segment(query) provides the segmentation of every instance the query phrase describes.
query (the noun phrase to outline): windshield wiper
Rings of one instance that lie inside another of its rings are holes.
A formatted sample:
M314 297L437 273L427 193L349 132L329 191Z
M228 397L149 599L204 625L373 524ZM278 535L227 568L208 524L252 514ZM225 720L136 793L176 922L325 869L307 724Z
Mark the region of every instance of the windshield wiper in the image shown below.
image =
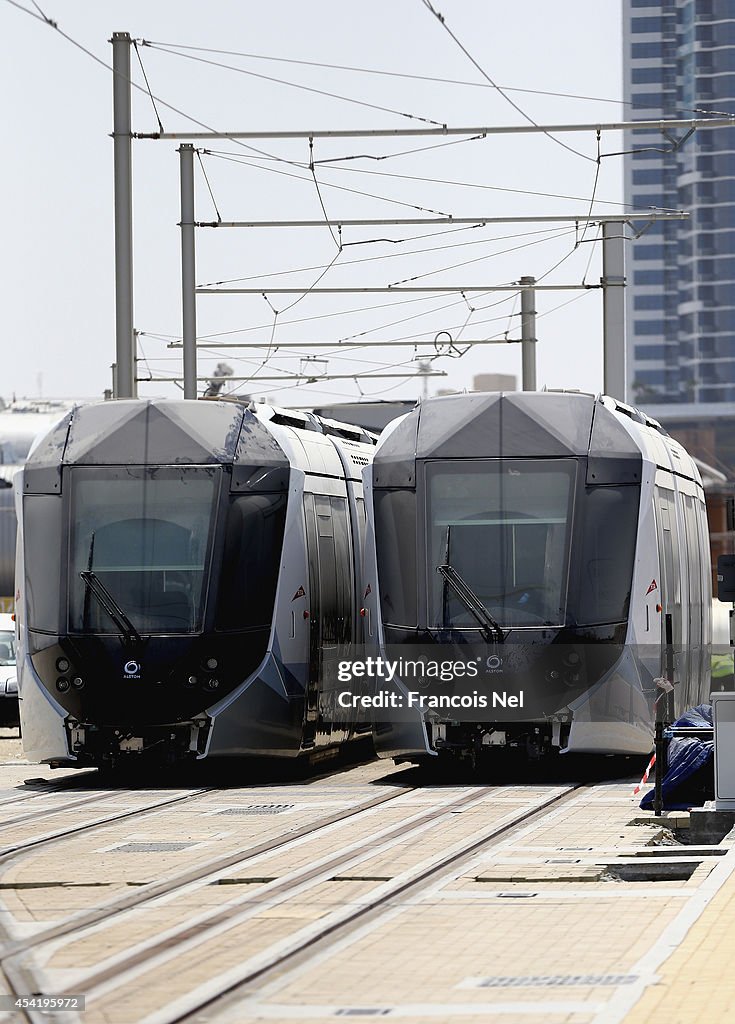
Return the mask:
M142 643L142 638L126 614L109 591L92 570L80 571L79 575L90 592L94 594L101 606L114 622L126 643L135 642Z
M451 564L437 565L437 571L443 578L445 585L449 586L466 608L479 624L484 637L488 642L497 643L504 642L506 635L503 630L474 592Z

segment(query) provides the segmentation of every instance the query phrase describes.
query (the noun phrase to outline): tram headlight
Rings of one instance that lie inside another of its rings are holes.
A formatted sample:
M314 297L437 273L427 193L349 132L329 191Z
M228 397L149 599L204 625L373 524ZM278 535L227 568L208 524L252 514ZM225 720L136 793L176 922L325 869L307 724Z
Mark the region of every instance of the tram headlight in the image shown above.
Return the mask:
M70 667L70 663L68 659L64 657L59 657L56 661L56 667L58 672L63 673L67 672Z
M205 666L208 670L213 671L217 669L218 665L218 661L215 657L211 657L205 660Z
M79 676L77 676L72 679L71 684L75 689L80 690L85 687L85 682L83 678Z
M192 674L186 680L186 686L194 686L197 684L198 680L197 676Z
M63 677L59 677L56 682L56 687L59 692L66 692L70 689L70 684L69 680Z
M219 686L219 680L216 678L210 678L205 682L205 687L210 690L216 690Z

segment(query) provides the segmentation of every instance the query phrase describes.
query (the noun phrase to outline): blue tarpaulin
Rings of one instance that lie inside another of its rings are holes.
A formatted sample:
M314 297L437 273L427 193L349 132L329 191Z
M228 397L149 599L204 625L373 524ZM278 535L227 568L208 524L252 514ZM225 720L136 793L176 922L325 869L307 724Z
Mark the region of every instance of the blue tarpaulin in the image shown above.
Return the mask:
M662 786L663 807L670 810L683 809L703 805L706 800L714 797L714 782L713 739L702 739L694 737L673 737L668 744L667 757L667 767ZM713 726L712 705L703 704L689 710L674 724L674 728L683 727L702 729ZM654 790L649 790L639 803L642 809L652 809L654 799Z

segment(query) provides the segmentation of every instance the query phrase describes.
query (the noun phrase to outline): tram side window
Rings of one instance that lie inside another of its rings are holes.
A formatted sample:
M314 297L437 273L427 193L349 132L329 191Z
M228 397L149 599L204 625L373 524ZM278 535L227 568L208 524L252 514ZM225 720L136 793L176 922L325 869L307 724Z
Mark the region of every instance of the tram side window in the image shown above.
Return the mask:
M576 621L587 625L621 622L628 618L636 539L640 491L637 485L587 487L584 508L584 529L581 553L579 603L576 613Z
M365 502L363 498L356 498L355 501L357 512L357 518L358 534L360 542L360 551L364 553L365 544L366 522L366 513Z
M689 586L690 626L690 644L694 646L702 645L702 579L699 567L699 548L695 504L695 499L687 495L683 495L686 538L688 550Z
M353 567L346 499L331 496L330 501L332 512L336 565L337 605L337 643L350 643L352 639L353 607Z
M228 512L215 628L221 630L234 630L271 625L283 543L287 500L284 494L250 494L236 497L231 502Z
M682 495L682 503L684 515L684 534L687 550L686 563L688 575L688 596L689 618L688 648L685 663L688 684L686 694L687 705L697 704L703 680L704 662L702 650L702 580L700 567L699 546L696 518L695 499L689 495Z
M389 625L415 626L417 621L416 516L416 495L413 490L376 490L374 497L376 541L382 619Z
M314 495L317 520L319 563L321 635L322 647L335 647L338 641L338 609L337 564L331 502L329 497L322 495Z
M32 630L57 634L61 631L61 561L63 548L62 537L62 501L59 495L25 495L24 500L24 525L26 536L30 541L24 548L26 591L28 610L28 626Z

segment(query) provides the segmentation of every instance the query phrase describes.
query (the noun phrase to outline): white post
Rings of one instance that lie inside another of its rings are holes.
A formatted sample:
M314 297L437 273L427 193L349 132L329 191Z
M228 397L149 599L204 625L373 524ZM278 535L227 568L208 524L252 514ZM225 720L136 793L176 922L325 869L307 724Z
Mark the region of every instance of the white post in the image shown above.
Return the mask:
M131 40L128 32L115 32L112 37L113 59L113 108L115 263L116 327L116 352L117 374L115 398L132 398L137 396L133 331L132 178L131 89L130 66L130 52Z
M521 337L522 359L522 391L533 391L537 390L536 369L536 333L535 278L531 276L521 277L519 284L524 287L521 292Z
M181 257L182 279L182 327L184 394L184 399L197 399L196 309L194 199L194 147L188 143L179 147L180 161L181 205Z
M603 347L604 369L603 387L604 393L621 401L626 401L626 348L625 325L625 238L623 221L603 222L603 271L601 282L603 289Z

